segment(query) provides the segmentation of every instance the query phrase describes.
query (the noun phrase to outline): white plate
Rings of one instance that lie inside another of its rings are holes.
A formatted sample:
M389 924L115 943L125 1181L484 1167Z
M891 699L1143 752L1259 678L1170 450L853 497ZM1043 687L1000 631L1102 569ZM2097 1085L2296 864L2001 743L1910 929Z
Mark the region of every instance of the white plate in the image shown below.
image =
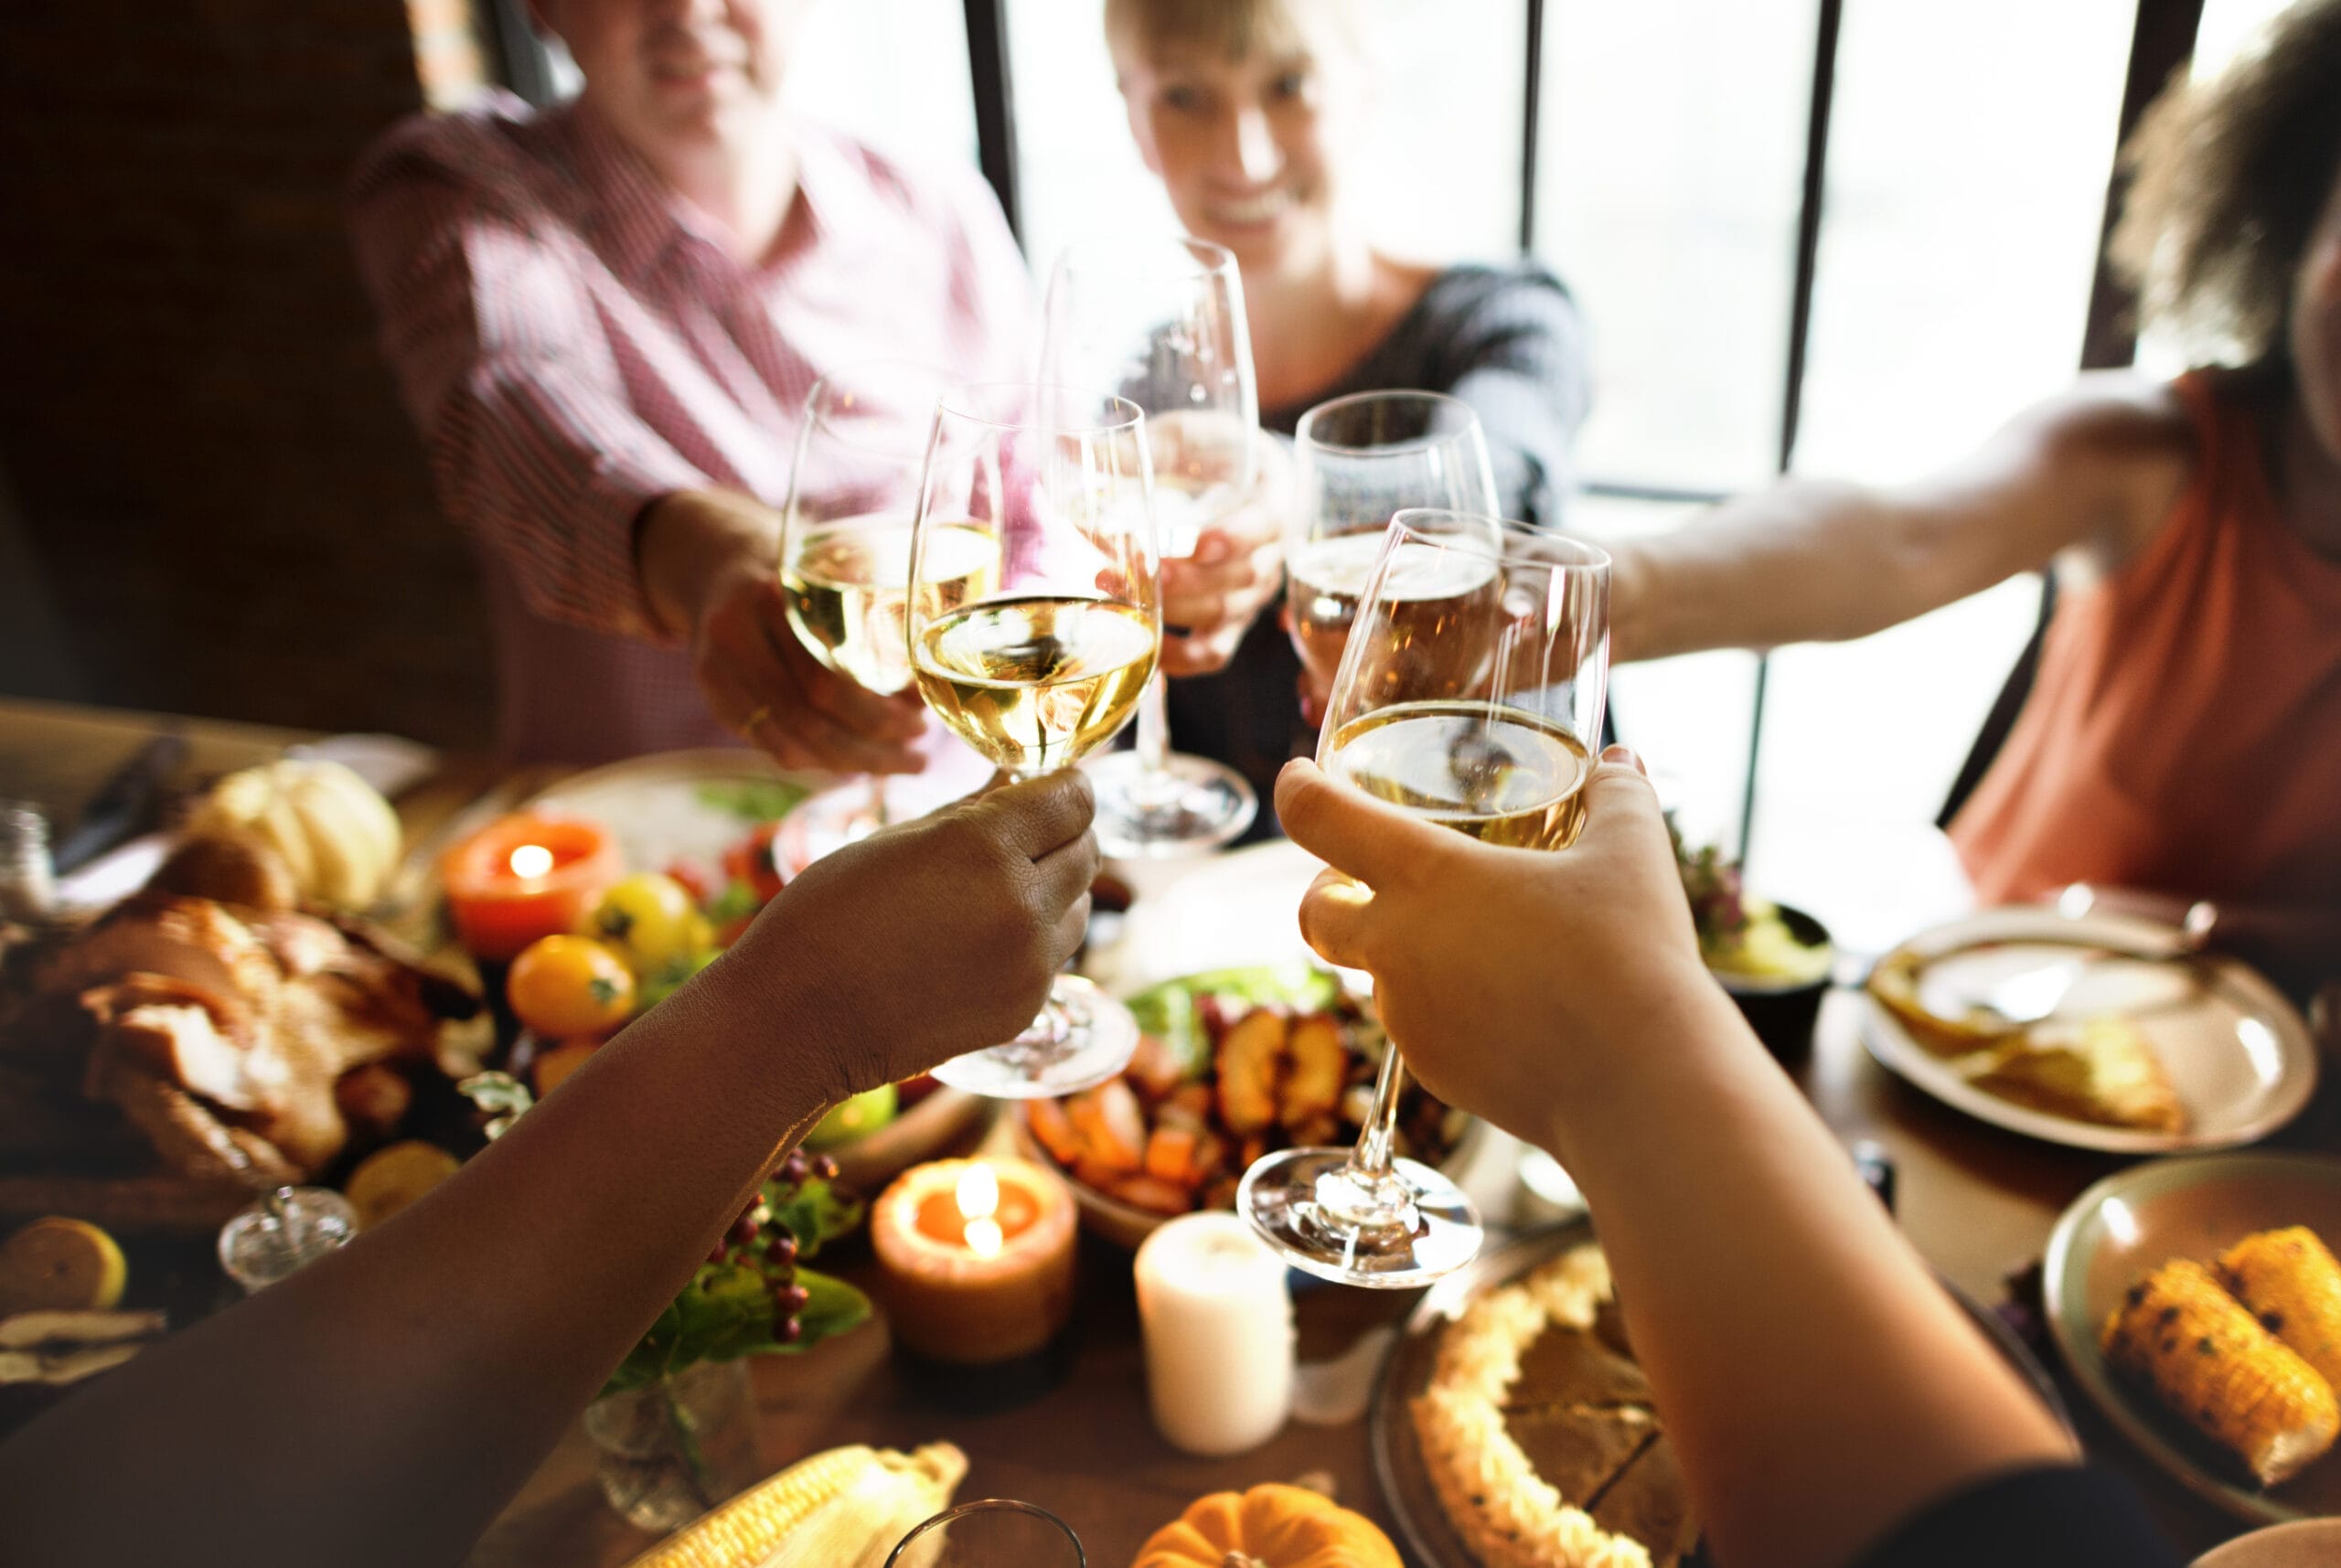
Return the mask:
M2021 1105L1972 1085L1954 1063L1920 1047L1876 998L1863 995L1860 1035L1870 1054L1884 1067L1940 1101L1996 1126L2068 1147L2129 1155L2229 1147L2262 1138L2297 1115L2314 1093L2318 1068L2314 1042L2297 1010L2259 974L2233 960L2211 959L2201 964L2209 983L2192 988L2167 967L2111 962L2094 965L2079 977L2061 1010L2065 1014L2116 1011L2129 1014L2154 1046L2187 1115L2185 1131L2163 1133L2094 1124ZM1921 980L1922 997L1940 985L1972 997L2004 978L2070 957L2075 946L2099 946L2153 958L2181 954L2182 935L2175 927L2127 916L2095 913L2069 919L2045 906L1993 909L1932 928L1903 944L1922 958L1951 954Z
M775 819L833 781L821 774L785 773L763 753L744 749L708 749L668 752L631 759L563 778L527 802L527 807L591 818L605 826L617 838L629 869L659 869L680 859L713 864L762 821ZM741 808L757 793L775 792L774 805L785 800L787 807L776 813Z
M2341 1520L2315 1520L2270 1527L2235 1539L2196 1560L2193 1568L2328 1568L2341 1561Z
M2250 1151L2146 1161L2093 1184L2058 1218L2042 1258L2043 1302L2048 1329L2079 1389L2133 1444L2186 1487L2239 1518L2260 1524L2341 1514L2341 1455L2328 1454L2272 1491L2250 1484L2239 1463L2111 1371L2098 1345L2102 1327L2133 1282L2175 1257L2206 1261L2249 1233L2302 1224L2331 1242L2341 1242L2341 1161L2314 1156Z

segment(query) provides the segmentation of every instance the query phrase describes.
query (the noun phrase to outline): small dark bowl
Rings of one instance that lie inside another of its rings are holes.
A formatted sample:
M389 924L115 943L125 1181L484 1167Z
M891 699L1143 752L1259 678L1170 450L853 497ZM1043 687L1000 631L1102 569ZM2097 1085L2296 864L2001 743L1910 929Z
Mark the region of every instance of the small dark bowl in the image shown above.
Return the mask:
M1826 970L1819 978L1801 984L1769 983L1718 972L1716 976L1772 1056L1785 1067L1797 1068L1809 1059L1820 1006L1831 982ZM1778 912L1792 934L1803 944L1827 948L1833 961L1833 947L1827 929L1815 918L1791 906L1779 905Z

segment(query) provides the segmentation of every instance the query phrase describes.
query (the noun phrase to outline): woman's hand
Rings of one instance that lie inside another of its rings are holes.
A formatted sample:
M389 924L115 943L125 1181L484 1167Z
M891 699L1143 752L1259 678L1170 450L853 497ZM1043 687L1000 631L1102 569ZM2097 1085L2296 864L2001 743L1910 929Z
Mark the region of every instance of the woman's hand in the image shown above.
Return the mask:
M1300 905L1302 934L1327 961L1372 972L1382 1017L1417 1076L1438 1097L1539 1143L1550 1139L1556 1107L1587 1100L1597 1079L1622 1066L1605 1042L1709 989L1657 798L1630 752L1613 747L1587 784L1588 820L1577 844L1558 854L1491 847L1374 800L1303 761L1288 764L1277 783L1277 812L1292 840L1329 862Z
M760 1019L787 1035L828 1104L924 1072L952 1056L1010 1040L1033 1021L1054 975L1084 938L1099 852L1089 828L1095 802L1084 773L1071 769L957 804L925 818L887 829L818 860L789 883L707 977L711 987L732 987L718 1024L734 1033L753 1032Z
M914 743L925 731L924 710L914 695L880 696L825 667L806 648L789 624L776 567L778 525L768 510L748 498L717 492L685 492L664 497L644 514L638 545L640 569L654 608L669 627L688 634L694 678L715 719L774 757L784 767L876 773L913 773L925 767Z
M1163 671L1173 677L1212 673L1225 667L1258 614L1274 600L1282 583L1282 539L1290 503L1290 463L1280 442L1256 432L1256 476L1245 499L1219 523L1203 530L1192 557L1165 559L1160 565L1165 635L1160 658Z

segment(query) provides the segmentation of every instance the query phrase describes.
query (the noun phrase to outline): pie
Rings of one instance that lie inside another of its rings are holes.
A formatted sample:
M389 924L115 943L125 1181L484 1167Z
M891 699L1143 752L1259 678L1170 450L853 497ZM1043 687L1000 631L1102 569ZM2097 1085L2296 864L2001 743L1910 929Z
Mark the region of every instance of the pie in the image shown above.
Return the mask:
M1432 1378L1411 1409L1426 1467L1457 1534L1487 1568L1646 1568L1680 1563L1697 1540L1674 1456L1618 1319L1606 1258L1589 1243L1475 1301L1443 1331Z

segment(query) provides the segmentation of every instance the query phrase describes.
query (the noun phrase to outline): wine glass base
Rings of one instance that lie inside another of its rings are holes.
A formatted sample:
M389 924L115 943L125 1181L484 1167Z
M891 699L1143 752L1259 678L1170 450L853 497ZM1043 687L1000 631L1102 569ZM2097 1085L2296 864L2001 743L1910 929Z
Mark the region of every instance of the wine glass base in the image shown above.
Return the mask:
M1256 795L1240 772L1209 759L1175 752L1166 757L1160 770L1146 769L1136 750L1109 752L1085 764L1096 795L1096 832L1106 854L1120 858L1166 858L1206 853L1240 837L1252 824L1259 808Z
M1349 1180L1350 1149L1299 1148L1269 1155L1248 1168L1239 1186L1236 1208L1290 1265L1329 1280L1367 1288L1408 1289L1427 1285L1471 1261L1486 1235L1475 1206L1460 1188L1433 1168L1413 1160L1395 1159L1392 1171L1412 1192L1405 1207L1392 1217L1360 1219L1346 1202L1363 1199Z
M1128 1064L1140 1032L1130 1011L1087 979L1060 975L1052 984L1049 1004L1033 1026L1014 1041L957 1057L934 1069L933 1076L942 1083L981 1096L1004 1099L1055 1097L1092 1087L1116 1075Z

